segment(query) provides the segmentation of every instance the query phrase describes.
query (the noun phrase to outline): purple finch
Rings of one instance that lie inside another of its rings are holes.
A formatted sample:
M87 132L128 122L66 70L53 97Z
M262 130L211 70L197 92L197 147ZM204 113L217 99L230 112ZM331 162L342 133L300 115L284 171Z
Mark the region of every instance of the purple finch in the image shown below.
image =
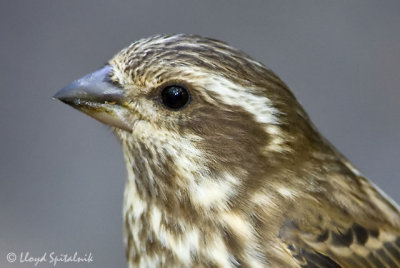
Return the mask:
M74 82L54 95L60 100L110 126L121 142L128 175L124 197L124 239L129 267L400 267L400 214L395 204L372 184L318 132L288 87L270 70L244 53L220 41L192 35L160 35L137 41L114 56L103 68Z

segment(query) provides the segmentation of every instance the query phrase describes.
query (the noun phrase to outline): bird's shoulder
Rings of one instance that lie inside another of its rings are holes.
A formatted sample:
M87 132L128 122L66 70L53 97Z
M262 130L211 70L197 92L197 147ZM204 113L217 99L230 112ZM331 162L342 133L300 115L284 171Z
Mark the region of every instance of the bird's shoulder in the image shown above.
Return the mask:
M395 204L388 200L380 190L363 177L355 175L351 177L347 176L339 177L329 181L329 194L314 194L309 197L305 196L293 203L287 211L279 232L279 238L283 246L287 248L289 253L296 261L300 267L400 267L400 216ZM345 182L340 180L352 180Z

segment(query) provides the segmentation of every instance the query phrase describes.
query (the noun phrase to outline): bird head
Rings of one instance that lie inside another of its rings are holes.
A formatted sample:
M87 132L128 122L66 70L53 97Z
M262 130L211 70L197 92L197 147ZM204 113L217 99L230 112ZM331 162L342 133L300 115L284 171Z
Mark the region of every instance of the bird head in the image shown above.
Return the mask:
M197 36L196 35L161 35L137 41L117 54L101 69L74 82L57 93L55 97L104 123L110 125L121 141L128 168L128 172L145 195L168 199L172 196L178 199L189 199L194 206L206 208L224 208L233 196L238 197L245 186L248 193L265 184L266 174L271 180L271 184L286 181L280 171L290 172L294 162L300 159L307 159L306 155L323 144L319 135L314 129L305 113L285 84L267 68L244 53L220 41Z

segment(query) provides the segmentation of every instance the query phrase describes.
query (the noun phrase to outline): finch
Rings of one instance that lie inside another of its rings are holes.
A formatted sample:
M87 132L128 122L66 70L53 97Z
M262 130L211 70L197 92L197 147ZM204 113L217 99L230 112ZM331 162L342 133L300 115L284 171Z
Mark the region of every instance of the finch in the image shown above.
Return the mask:
M194 35L178 34L174 35L159 35L137 41L118 53L102 68L75 81L57 93L54 97L69 105L110 126L120 141L126 165L127 176L123 208L124 238L128 267L400 267L400 215L397 205L365 177L319 133L289 88L270 70L261 63L223 42Z

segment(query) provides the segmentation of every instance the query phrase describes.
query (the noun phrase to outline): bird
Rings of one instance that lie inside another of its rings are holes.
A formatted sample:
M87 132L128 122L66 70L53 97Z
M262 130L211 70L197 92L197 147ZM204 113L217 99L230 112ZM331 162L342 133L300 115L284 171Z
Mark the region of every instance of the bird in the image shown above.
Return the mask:
M240 50L216 39L189 34L162 34L138 40L116 54L101 68L73 82L55 94L55 98L109 126L120 142L126 166L127 176L123 202L123 236L128 267L389 267L400 267L400 213L397 204L369 180L319 132L288 86L266 66Z

